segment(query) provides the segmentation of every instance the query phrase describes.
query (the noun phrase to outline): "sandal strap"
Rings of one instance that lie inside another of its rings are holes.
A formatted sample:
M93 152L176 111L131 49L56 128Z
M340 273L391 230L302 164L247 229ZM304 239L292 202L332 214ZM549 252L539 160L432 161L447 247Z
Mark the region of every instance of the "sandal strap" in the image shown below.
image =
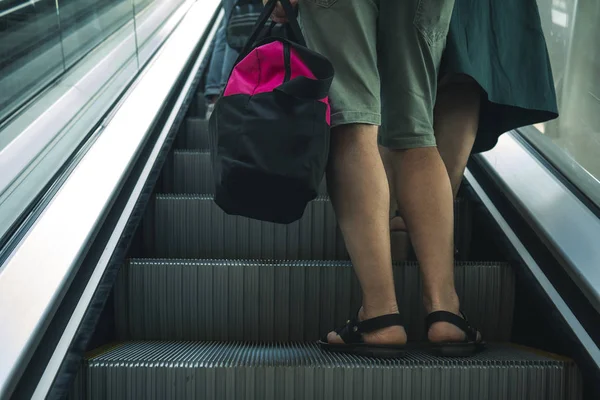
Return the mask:
M402 326L402 321L399 314L388 314L359 322L357 317L347 321L346 325L336 330L336 332L341 338L345 344L364 343L363 337L362 335L381 329L393 326Z
M466 335L467 341L474 342L477 340L478 331L471 326L465 314L461 311L461 316L455 314L451 312L445 311L437 311L429 314L426 318L425 325L426 323L426 332L428 332L431 327L434 323L441 322L446 322L451 324L462 330Z
M399 314L387 314L360 322L358 325L358 330L361 334L370 333L374 331L386 328L393 326L402 326L402 320Z
M356 317L353 318L348 320L346 324L340 328L336 329L335 331L340 337L344 342L346 344L364 343L362 335L357 328L359 323Z

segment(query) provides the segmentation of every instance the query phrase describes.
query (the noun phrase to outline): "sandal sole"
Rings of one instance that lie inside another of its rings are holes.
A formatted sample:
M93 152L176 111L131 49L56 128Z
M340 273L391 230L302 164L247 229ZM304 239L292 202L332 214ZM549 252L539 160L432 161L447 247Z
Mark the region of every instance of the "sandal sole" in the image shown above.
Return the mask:
M473 342L469 343L448 343L430 344L430 348L432 353L437 356L444 357L462 358L466 357L470 357L475 355L485 350L486 346L485 342L480 342L476 343Z
M406 355L406 351L405 347L379 345L355 344L330 344L326 342L320 341L318 343L324 351L339 353L350 354L358 356L362 356L372 358L400 358Z

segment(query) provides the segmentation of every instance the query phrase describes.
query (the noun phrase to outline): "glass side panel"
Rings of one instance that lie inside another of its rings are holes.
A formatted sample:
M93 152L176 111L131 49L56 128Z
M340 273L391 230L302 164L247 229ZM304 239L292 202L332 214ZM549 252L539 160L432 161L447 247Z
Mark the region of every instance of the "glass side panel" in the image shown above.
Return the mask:
M0 122L27 100L43 86L54 79L63 72L64 67L60 37L60 29L55 0L5 0L0 2Z
M149 60L160 45L166 38L164 35L158 35L160 29L173 13L176 10L186 1L184 0L132 0L134 5L136 20L136 30L138 49L138 55L140 66L142 66Z
M560 116L557 120L534 126L538 131L551 139L554 144L559 147L573 160L599 181L600 177L600 0L538 0L538 4L552 65L560 112Z
M131 34L133 34L133 8L130 0L58 0L60 19L66 64L67 68L72 65L126 24L131 24ZM131 52L136 52L134 47Z

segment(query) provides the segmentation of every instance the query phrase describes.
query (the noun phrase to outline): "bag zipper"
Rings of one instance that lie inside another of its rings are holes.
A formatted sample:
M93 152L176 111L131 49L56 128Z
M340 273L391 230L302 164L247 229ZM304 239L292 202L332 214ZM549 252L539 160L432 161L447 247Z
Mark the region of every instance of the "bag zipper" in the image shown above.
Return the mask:
M289 81L291 78L291 55L290 44L286 42L283 42L284 52L284 62L285 70L284 83Z

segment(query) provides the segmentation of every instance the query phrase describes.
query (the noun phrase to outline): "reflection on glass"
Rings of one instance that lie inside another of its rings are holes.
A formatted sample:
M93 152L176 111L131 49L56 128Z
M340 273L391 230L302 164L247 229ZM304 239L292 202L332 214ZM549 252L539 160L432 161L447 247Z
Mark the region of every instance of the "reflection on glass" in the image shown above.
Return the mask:
M138 49L138 60L141 67L153 54L160 42L166 38L156 37L156 34L173 13L186 0L132 0L134 7L136 18L136 30Z
M600 23L600 0L538 0L542 23L548 46L553 69L560 113L558 120L536 126L542 133L549 137L591 174L600 180Z
M0 5L0 122L43 86L62 73L64 68L60 38L60 29L54 0L1 0Z
M133 18L133 10L130 0L58 0L59 12L66 66L70 66L109 37L125 24L131 22Z
M114 50L126 54L122 57L115 57L122 63L126 63L130 56L136 54L137 43L138 66L142 66L154 53L166 38L168 32L159 33L164 24L185 0L0 0L0 124L16 110L69 68L81 60L96 60L96 56L84 57L104 43L101 57ZM111 65L116 71L106 70L108 75L116 73L123 65ZM134 14L137 31L134 31ZM122 48L125 42L128 49Z

